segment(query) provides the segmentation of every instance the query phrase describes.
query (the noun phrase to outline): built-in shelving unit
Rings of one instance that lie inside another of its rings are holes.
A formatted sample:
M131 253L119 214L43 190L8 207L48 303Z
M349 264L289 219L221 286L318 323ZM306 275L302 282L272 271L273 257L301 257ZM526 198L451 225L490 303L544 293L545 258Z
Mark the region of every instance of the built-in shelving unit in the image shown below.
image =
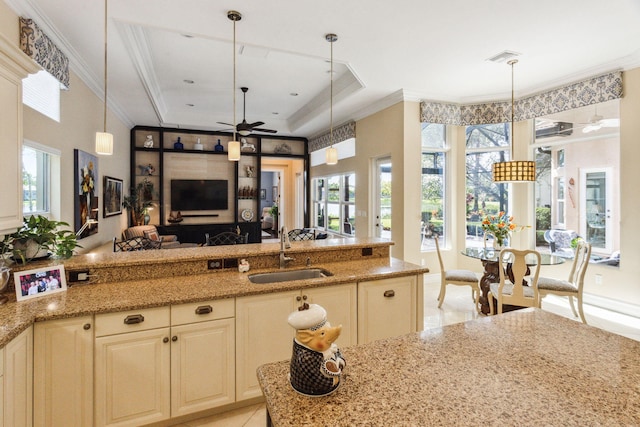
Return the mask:
M213 234L219 232L239 229L244 233L249 233L249 242L261 242L261 221L259 208L261 184L260 179L262 157L288 157L304 159L306 176L309 176L307 140L303 138L255 135L243 137L237 136L242 141L241 158L238 162L227 161L228 144L233 138L231 133L182 129L136 126L131 131L131 187L146 180L153 184L152 201L155 207L149 212L150 223L159 226L165 234L177 234L180 240L186 242L203 243L205 233ZM194 180L228 180L228 209L180 211L183 221L171 224L168 220L172 210L171 201L171 179ZM182 147L177 147L178 137ZM153 140L152 146L148 141Z

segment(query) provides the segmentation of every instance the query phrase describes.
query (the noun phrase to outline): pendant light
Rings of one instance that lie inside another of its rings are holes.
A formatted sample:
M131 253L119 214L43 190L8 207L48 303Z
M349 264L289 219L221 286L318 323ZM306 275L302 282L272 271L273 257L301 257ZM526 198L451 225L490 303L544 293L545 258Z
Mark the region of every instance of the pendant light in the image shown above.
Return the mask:
M337 34L330 33L325 36L326 40L330 43L331 48L330 67L330 135L330 147L326 149L326 165L334 165L338 163L338 156L337 149L333 145L333 43L338 40Z
M494 163L492 166L493 181L498 183L519 182L535 182L536 166L534 161L522 161L512 160L510 161ZM514 59L507 62L511 67L512 86L511 95L511 157L514 157L514 112L515 108L514 97L514 66L518 61Z
M104 3L104 101L103 124L103 132L96 132L95 145L95 150L98 155L113 155L113 135L106 132L107 124L107 96L108 92L107 79L107 36L107 0L105 0Z
M227 13L227 18L233 21L233 130L233 140L228 143L228 161L240 161L240 143L236 137L236 60L236 22L241 20L242 16L239 12L231 10Z

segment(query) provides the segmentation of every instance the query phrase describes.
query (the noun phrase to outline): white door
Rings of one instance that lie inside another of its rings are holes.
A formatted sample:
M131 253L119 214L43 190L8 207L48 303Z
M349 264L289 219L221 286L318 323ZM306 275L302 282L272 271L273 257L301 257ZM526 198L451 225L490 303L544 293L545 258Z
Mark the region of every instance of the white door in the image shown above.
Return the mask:
M611 219L612 213L612 193L611 189L612 177L612 168L598 168L596 169L585 169L581 170L581 181L582 187L581 191L580 204L581 220L580 235L591 244L594 250L598 250L610 253L612 250L612 223Z
M392 163L390 157L375 159L375 189L373 199L375 205L374 210L375 214L374 229L374 237L381 237L387 239L391 239L392 235L391 224L391 203Z

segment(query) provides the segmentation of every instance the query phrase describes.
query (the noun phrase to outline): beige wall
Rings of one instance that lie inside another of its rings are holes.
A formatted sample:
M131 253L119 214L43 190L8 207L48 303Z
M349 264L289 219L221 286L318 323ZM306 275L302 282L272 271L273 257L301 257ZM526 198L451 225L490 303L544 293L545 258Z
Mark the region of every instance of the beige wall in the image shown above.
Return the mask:
M74 149L79 149L89 153L95 153L94 148L95 132L103 128L103 101L94 94L76 75L71 73L70 90L61 92L61 119L59 123L44 116L29 107L24 106L24 138L60 150L61 154L60 168L61 196L59 220L74 224ZM126 214L102 219L102 184L104 175L123 179L125 190L129 188L129 129L111 113L107 120L107 130L114 135L114 156L99 156L99 233L79 241L83 248L78 251L83 252L108 241L121 234L121 230L126 226ZM0 31L11 40L19 41L18 17L4 2L0 2Z

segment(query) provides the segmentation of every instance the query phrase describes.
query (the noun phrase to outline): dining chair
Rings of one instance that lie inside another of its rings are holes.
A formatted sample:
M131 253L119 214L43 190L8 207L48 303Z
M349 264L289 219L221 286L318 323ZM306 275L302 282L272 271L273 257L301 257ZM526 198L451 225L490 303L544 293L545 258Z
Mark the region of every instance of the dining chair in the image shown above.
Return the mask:
M587 324L583 310L583 295L584 277L589 263L592 245L584 240L579 240L575 249L574 260L567 280L545 277L539 277L538 282L539 300L539 305L541 305L541 300L547 295L552 294L560 296L567 296L574 316L578 318L578 312L581 320L585 324ZM578 309L577 313L574 304L573 297L577 298Z
M244 234L239 234L235 232L222 232L211 237L210 237L208 233L205 233L205 246L229 245L242 244L246 244L248 241L248 233Z
M460 269L445 270L439 246L438 237L436 234L434 240L440 268L441 276L441 283L440 292L438 298L439 303L437 308L440 308L445 298L447 284L450 284L460 286L470 286L472 290L472 298L475 304L476 310L480 312L479 298L480 294L479 280L477 276L473 271Z
M488 294L488 298L490 310L490 314L494 315L494 299L497 300L497 306L498 314L502 314L503 310L503 305L508 304L523 307L539 307L538 282L541 260L540 253L534 250L518 250L511 248L503 248L499 255L499 283L490 283L490 290ZM526 256L533 256L536 260L535 264L527 264Z

